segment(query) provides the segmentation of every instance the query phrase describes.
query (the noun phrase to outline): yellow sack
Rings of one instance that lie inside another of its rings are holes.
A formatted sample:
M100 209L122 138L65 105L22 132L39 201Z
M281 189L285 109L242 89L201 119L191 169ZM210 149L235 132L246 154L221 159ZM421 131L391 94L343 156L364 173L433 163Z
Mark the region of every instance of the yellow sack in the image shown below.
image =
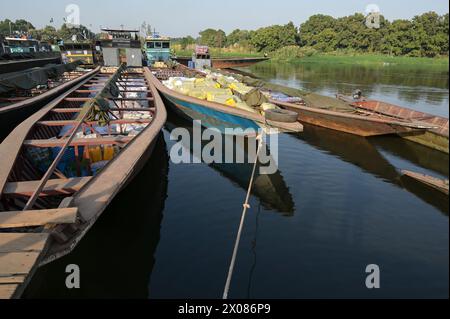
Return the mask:
M114 147L111 145L106 145L105 147L104 145L103 158L105 161L109 161L113 159L114 157L114 152L115 154Z
M103 160L102 155L102 151L100 146L95 146L97 147L89 147L89 154L91 161L91 163L94 163L99 162Z

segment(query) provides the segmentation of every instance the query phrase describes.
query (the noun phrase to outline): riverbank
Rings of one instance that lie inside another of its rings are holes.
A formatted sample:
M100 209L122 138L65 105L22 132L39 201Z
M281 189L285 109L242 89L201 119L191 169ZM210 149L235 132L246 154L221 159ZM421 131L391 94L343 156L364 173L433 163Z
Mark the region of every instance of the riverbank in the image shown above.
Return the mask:
M248 52L224 51L223 49L222 49L210 48L210 51L212 58L249 58L264 57L264 53ZM191 57L193 52L193 50L175 50L175 54L179 57Z
M364 65L413 65L422 66L449 67L449 57L437 58L411 57L402 57L372 54L350 55L340 55L318 54L313 56L291 59L273 59L273 61L279 61L295 63L324 63L341 64Z

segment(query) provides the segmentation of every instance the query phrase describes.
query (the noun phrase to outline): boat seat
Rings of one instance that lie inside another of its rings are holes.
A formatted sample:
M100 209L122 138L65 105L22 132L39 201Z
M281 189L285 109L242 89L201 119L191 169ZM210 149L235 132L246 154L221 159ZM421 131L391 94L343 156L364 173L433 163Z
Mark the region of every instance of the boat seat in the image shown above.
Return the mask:
M74 194L90 181L92 177L83 177L81 178L59 179L53 179L48 181L41 193L40 196L46 196L69 195ZM7 196L23 196L28 197L32 195L39 185L40 181L27 181L25 182L15 182L7 183L4 190L2 195Z

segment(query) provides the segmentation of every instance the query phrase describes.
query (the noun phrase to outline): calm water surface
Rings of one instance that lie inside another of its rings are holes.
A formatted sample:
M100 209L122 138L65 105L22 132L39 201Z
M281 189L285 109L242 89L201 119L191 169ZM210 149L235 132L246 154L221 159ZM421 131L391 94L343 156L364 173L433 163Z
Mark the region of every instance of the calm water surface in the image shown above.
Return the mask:
M258 180L243 234L230 294L230 298L428 298L433 297L448 298L449 240L448 199L401 179L398 170L409 169L448 179L448 156L397 138L390 137L366 139L306 125L304 133L297 135L285 134L280 136L279 173ZM172 116L155 150L155 155L138 177L119 195L79 246L71 255L41 269L34 278L27 292L27 298L221 298L233 246L245 196L249 165L173 165L167 155L174 142L169 139L170 128L187 124ZM392 67L372 68L343 65L276 65L268 63L255 66L249 70L261 78L330 95L361 88L367 96L448 117L449 102L448 70ZM81 267L81 289L72 292L65 288L65 265L76 263ZM375 263L381 267L381 289L372 292L365 287L365 267Z

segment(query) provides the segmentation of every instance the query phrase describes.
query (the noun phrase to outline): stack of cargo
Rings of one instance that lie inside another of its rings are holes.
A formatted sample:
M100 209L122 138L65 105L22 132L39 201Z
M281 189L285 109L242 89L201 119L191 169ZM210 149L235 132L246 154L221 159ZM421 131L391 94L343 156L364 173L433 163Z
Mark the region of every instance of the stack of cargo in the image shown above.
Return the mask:
M267 109L278 109L276 105L263 101L256 105L251 105L245 102L245 96L256 89L240 82L233 77L229 76L225 76L221 74L208 72L204 78L172 77L165 81L163 81L163 84L170 89L185 95L203 100L214 102L233 107L250 112L264 114Z

